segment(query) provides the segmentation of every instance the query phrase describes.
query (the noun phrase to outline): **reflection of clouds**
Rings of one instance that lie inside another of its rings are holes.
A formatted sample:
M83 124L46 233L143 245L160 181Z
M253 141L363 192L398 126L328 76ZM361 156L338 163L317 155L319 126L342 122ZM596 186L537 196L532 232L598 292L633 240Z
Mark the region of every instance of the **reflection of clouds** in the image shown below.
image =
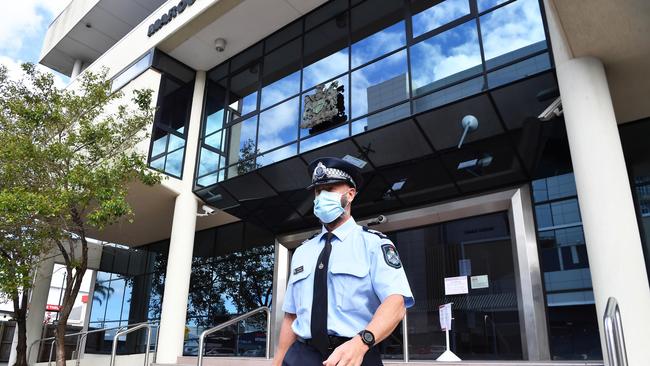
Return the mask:
M352 45L352 66L353 68L384 54L394 50L405 45L406 40L405 37L404 21L395 24Z
M481 17L481 30L486 61L500 55L513 51L537 42L545 40L545 36L538 2L535 0L519 0L514 3L505 6Z
M348 49L346 48L308 66L303 69L303 89L307 89L324 81L332 78L347 71L348 71Z
M284 147L269 153L258 156L256 162L261 165L266 166L274 163L288 158L296 154L297 146L296 144L292 144L292 145Z
M439 27L451 21L469 13L469 5L468 0L448 0L443 2L416 14L412 17L413 37L416 37L422 34Z
M267 86L262 89L261 102L260 108L262 109L272 105L292 95L297 94L300 90L300 71L298 71L277 81Z
M404 50L399 52L356 71L352 75L352 118L366 114L368 111L368 100L367 95L369 87L379 84L387 80L406 73L407 72L406 59L406 51ZM405 89L403 94L402 92L404 99L408 95Z
M299 96L263 112L260 116L260 122L258 148L261 153L280 145L296 140L297 136L298 120Z
M415 89L480 64L481 60L477 33L474 21L470 21L462 25L444 32L417 44L412 47L412 60L413 88Z
M336 142L348 137L349 131L348 123L334 129L308 139L304 140L300 142L300 147L301 153L312 150L325 145Z
M198 175L201 176L216 170L217 168L217 162L218 156L216 153L202 147L201 154L199 164L199 170Z

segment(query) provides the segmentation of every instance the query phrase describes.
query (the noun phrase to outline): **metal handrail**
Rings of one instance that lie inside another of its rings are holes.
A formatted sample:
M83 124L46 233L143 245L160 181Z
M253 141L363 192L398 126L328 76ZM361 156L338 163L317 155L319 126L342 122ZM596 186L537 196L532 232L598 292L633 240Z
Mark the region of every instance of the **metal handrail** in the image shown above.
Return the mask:
M213 333L232 325L237 323L261 312L265 312L267 316L266 339L266 352L265 356L267 360L270 359L270 333L271 315L270 310L267 306L263 306L254 310L232 319L219 325L212 328L206 330L202 332L199 338L199 344L198 353L197 366L202 366L203 360L204 345L205 337Z
M609 297L603 319L605 337L607 349L608 363L609 366L627 366L628 364L621 316L618 304L614 297Z
M79 365L81 356L80 353L81 349L83 349L80 341L86 339L88 334L95 333L103 332L111 330L118 330L118 332L123 329L151 323L143 322L141 323L137 323L129 324L122 326L89 330L73 333L65 334L64 337L78 336L77 343L75 350L77 358L76 361L76 365ZM48 360L48 366L51 362L52 350L56 341L56 336L46 337L38 339L32 342L28 348L27 356L27 360L30 360L30 358L33 346L37 343L42 343L42 342L51 340L53 341L50 347L50 356ZM152 323L155 328L155 323L156 322ZM157 344L156 346L156 352L157 350Z
M125 329L116 333L113 339L111 356L110 361L110 366L115 366L115 361L117 349L117 341L119 337L135 331L143 328L147 328L147 338L144 359L144 365L148 366L148 361L150 350L151 330L152 326L148 323L144 323L129 329Z

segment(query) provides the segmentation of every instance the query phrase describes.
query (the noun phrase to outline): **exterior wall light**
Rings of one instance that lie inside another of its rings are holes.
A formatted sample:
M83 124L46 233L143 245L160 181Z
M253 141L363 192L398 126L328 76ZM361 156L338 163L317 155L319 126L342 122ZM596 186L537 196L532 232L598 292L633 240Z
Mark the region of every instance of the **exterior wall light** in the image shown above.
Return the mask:
M227 43L225 39L221 38L217 38L215 41L215 50L218 52L223 52L225 49Z

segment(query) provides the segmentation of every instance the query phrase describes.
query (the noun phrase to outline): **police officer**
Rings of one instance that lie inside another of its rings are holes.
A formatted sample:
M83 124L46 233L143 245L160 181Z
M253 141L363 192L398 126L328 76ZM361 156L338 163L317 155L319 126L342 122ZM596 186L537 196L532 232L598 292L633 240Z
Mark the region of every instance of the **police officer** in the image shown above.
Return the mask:
M339 158L320 158L308 165L313 182L307 189L315 189L314 213L323 224L322 229L296 249L292 259L290 276L283 305L284 316L273 366L360 366L382 365L380 354L375 345L390 335L405 315L406 308L414 305L414 299L395 247L389 239L381 233L358 225L352 217L350 207L362 182L361 171L355 166Z

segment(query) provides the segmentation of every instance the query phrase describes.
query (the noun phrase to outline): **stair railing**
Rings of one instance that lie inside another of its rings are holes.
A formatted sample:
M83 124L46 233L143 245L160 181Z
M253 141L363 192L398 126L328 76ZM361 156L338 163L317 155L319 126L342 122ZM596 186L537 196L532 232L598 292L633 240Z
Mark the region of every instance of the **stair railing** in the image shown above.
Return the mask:
M608 361L608 366L628 366L622 322L620 311L617 301L614 297L609 297L603 320L607 351Z
M110 366L115 366L115 361L117 349L117 342L119 337L138 330L145 328L147 329L147 336L145 352L144 357L144 366L149 366L149 356L150 350L151 332L152 326L148 323L143 323L134 327L120 330L115 335L113 339L111 355L110 362Z
M270 359L270 333L271 317L270 308L263 306L254 310L232 319L219 325L202 332L199 338L199 346L198 351L197 366L202 366L203 362L203 356L205 344L205 338L209 335L235 324L252 316L262 312L266 313L267 318L266 331L266 345L265 356L267 360Z

